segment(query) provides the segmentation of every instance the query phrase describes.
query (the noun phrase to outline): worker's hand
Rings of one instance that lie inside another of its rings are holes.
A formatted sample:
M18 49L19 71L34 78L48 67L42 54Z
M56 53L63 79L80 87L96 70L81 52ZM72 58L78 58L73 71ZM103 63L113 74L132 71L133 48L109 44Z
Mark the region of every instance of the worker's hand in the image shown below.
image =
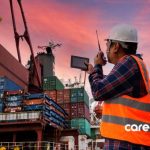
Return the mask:
M97 118L101 119L102 115L102 107L100 103L98 103L95 107L93 111L95 112Z
M89 62L84 62L87 67L88 68L87 73L90 74L94 71L94 69L93 65L88 63Z
M95 65L99 64L103 66L104 65L107 63L105 56L104 58L104 53L102 52L98 52L98 53L94 59L94 63Z

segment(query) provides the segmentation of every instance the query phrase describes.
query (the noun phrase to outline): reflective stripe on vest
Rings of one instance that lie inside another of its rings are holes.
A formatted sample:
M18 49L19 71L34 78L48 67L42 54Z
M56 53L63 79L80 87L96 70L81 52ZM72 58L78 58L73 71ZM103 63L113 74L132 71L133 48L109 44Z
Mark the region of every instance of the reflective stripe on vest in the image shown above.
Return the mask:
M102 136L109 138L121 140L131 142L131 143L143 145L150 146L150 107L149 80L146 68L143 62L138 58L134 56L132 56L136 61L138 65L142 75L144 83L145 83L146 89L148 93L147 95L141 98L135 98L125 95L118 98L112 98L114 99L104 101L102 123L101 121L100 129ZM133 124L134 126L133 130L127 131L125 127L127 126L125 125L130 125L131 129ZM146 125L148 129L146 132L143 128L144 125ZM135 132L135 126L139 128Z

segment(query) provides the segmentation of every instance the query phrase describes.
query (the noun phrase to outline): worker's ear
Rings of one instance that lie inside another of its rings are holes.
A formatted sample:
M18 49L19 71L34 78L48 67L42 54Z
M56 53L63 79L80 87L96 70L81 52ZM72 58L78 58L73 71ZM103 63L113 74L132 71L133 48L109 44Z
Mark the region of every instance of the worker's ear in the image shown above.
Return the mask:
M114 52L117 53L119 51L120 45L117 41L114 45Z

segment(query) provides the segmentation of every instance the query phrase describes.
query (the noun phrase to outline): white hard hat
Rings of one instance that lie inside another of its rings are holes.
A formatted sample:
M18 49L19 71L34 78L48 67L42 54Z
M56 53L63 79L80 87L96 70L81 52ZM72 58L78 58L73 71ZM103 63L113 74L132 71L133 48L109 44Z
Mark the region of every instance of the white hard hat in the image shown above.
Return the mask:
M126 24L119 24L121 25L117 25L113 27L110 33L110 34L107 39L112 40L120 41L123 42L127 42L138 43L138 40L137 31L133 26Z

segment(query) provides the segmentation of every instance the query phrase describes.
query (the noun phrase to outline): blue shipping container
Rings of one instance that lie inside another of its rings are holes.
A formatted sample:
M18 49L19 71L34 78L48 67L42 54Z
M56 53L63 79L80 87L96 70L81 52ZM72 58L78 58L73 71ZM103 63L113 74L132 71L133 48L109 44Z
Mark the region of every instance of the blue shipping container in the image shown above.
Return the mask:
M14 82L6 77L0 77L0 91L4 91L17 90L22 90L23 88L18 85Z
M22 101L23 100L23 96L21 95L17 95L13 96L8 96L6 99L7 102L11 102L14 101L12 102L17 101Z
M0 112L3 112L4 105L2 101L0 99Z

